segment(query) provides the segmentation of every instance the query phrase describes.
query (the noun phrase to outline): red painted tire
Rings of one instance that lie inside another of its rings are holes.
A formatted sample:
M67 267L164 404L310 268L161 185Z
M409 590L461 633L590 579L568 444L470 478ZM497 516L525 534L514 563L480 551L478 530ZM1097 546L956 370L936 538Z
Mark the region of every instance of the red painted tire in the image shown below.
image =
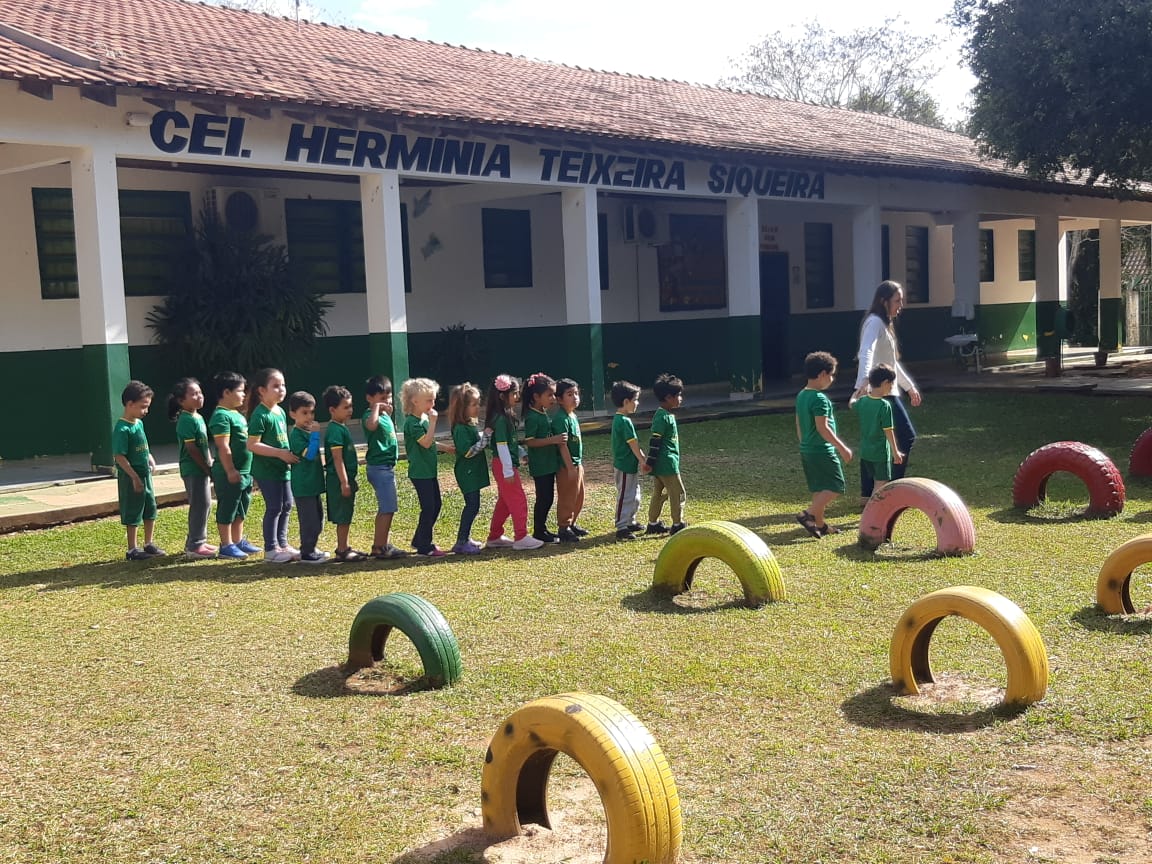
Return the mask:
M1130 477L1152 477L1152 427L1141 434L1134 444L1130 454L1128 473Z
M1055 472L1064 471L1074 474L1084 483L1090 495L1089 516L1108 517L1121 513L1126 497L1124 482L1116 466L1103 452L1092 446L1078 442L1065 441L1048 444L1036 450L1027 457L1017 470L1013 483L1013 503L1015 507L1028 508L1036 506L1045 499L1047 481Z
M872 496L862 513L859 534L859 543L862 547L874 550L891 537L893 528L900 515L909 508L920 510L928 516L936 532L938 554L951 556L972 554L975 546L975 530L973 521L965 504L953 490L938 481L925 478L904 478L886 484Z

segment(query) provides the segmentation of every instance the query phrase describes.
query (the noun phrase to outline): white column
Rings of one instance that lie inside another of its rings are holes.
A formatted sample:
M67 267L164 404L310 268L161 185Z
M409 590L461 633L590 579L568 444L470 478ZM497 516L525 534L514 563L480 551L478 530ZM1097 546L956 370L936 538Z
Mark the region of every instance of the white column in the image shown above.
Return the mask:
M853 208L852 216L853 309L868 310L877 288L882 279L881 242L882 238L880 206L876 205L870 205L863 207Z
M953 317L962 317L971 321L975 316L975 310L980 301L979 260L980 253L979 242L979 215L975 212L966 211L953 214L952 226L952 245L954 289L954 300L952 310Z
M1061 234L1058 215L1041 215L1035 217L1035 257L1036 297L1037 302L1048 301L1060 301L1060 281L1061 261L1060 248Z
M760 315L759 232L759 207L757 198L728 198L726 208L726 223L728 311L730 317Z
M82 345L127 345L128 339L123 277L116 159L114 153L101 150L83 149L71 163L71 170Z
M398 174L395 170L361 175L360 183L366 277L367 321L369 333L406 333L407 327L404 282L401 217Z
M1100 299L1119 299L1121 295L1121 223L1119 219L1100 219L1099 225Z
M596 189L591 186L565 189L561 192L565 290L566 323L570 325L579 324L600 324L602 319L599 279L599 248L598 215Z

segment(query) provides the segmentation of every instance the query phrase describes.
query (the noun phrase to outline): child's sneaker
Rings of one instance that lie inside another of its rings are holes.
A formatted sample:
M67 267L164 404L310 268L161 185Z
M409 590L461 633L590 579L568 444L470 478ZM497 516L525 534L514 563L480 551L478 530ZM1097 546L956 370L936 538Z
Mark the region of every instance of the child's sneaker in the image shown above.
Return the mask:
M125 558L129 561L138 561L147 560L153 557L146 552L143 548L136 547L129 550L126 554Z
M630 531L634 533L641 533L645 531L645 526L639 523L634 521L625 527Z
M289 553L293 558L293 560L299 560L301 556L301 553L299 549L289 544L281 548L281 551Z
M547 544L555 543L559 541L558 535L552 533L552 532L546 530L542 532L535 532L531 535L542 542L542 543Z
M512 548L515 541L506 535L502 535L498 538L486 540L485 548L489 549Z
M527 535L512 543L511 548L518 551L522 551L538 549L545 545L542 541L530 535Z
M425 557L435 558L446 557L446 552L434 544L429 550L421 554Z
M558 537L559 541L565 543L574 543L579 542L580 538L571 527L560 529Z
M278 549L271 553L265 553L264 560L269 563L282 564L291 563L297 559L289 551L282 549Z
M645 535L660 535L668 533L669 529L661 520L654 523L649 523L644 531Z
M206 544L202 544L194 549L186 550L185 554L187 557L205 559L215 557L218 551L217 547L211 547Z
M148 543L143 547L143 551L150 557L158 557L165 556L166 552L161 549L154 543Z
M482 545L471 539L462 543L458 543L453 546L451 551L455 554L465 554L463 555L477 554L483 550Z
M621 541L632 541L637 539L634 532L629 528L625 528L623 529L618 529L615 533L616 540Z
M589 536L590 532L577 524L573 523L570 527L570 530L579 537L584 537Z
M244 538L234 545L241 551L248 555L254 555L262 552L261 548L256 546L250 542L247 538Z
M227 544L220 547L217 553L217 557L229 559L242 560L247 558L248 554L241 549L237 544Z
M685 522L674 523L674 524L670 526L669 531L670 534L675 534L682 530L687 526Z
M307 554L302 554L299 560L305 564L323 564L329 561L330 557L329 553L323 552L318 550Z

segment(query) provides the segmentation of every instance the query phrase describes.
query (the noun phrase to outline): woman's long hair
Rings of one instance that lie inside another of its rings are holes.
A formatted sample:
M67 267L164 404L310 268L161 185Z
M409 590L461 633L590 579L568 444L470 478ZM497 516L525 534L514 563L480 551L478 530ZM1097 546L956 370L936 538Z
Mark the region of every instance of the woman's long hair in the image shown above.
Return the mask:
M871 315L875 315L881 319L890 330L893 328L893 322L888 313L888 303L895 293L902 290L902 285L898 282L891 280L884 280L876 289L871 305L865 315L864 321Z

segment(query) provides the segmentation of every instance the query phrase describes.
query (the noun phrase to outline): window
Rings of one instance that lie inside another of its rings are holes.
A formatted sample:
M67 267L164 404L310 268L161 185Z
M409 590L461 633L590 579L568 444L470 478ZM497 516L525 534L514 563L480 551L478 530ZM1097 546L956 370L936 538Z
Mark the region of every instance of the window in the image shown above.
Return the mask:
M303 199L286 199L285 204L287 250L292 269L294 283L299 287L324 294L362 293L366 291L362 215L360 201Z
M979 234L979 282L995 282L994 230L990 229L980 229Z
M881 225L881 257L882 281L888 281L891 277L890 244L890 229L888 225Z
M806 285L806 307L810 309L834 307L835 298L834 289L833 228L831 223L804 223L804 234L805 281Z
M1036 251L1036 232L1032 230L1018 230L1018 281L1034 281L1036 277L1035 265Z
M153 296L166 294L174 282L185 277L191 267L194 248L190 195L186 192L131 190L119 190L121 246L125 296ZM78 288L74 212L70 189L34 188L32 194L42 299L77 298Z
M601 213L598 217L598 246L599 268L599 286L601 291L609 291L608 233L607 214Z
M719 215L669 214L668 219L669 242L657 248L660 311L667 312L724 308L726 304L726 260L724 216Z
M484 282L485 288L505 288L532 287L531 213L527 210L482 208L482 231Z
M905 231L906 266L905 295L908 303L927 303L929 299L929 228L922 226L906 226Z

